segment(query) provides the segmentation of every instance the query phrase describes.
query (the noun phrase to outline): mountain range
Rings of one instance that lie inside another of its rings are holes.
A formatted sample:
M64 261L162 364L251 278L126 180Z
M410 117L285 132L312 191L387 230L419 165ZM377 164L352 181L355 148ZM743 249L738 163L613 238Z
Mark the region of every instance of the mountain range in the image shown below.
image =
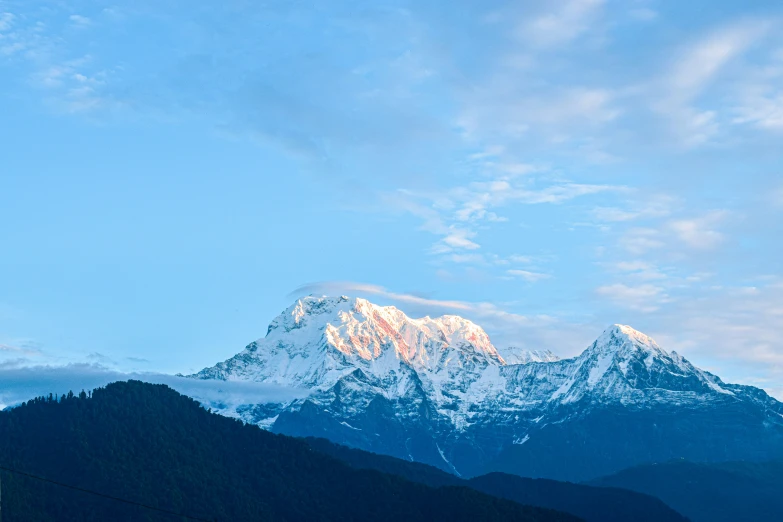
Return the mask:
M576 358L560 359L548 351L528 352L494 346L483 328L459 316L411 318L395 307L377 306L362 298L309 296L298 300L270 323L266 336L254 342L232 358L196 373L192 378L271 383L309 391L306 397L274 403L233 405L209 404L216 411L282 434L322 437L344 445L432 465L457 476L470 477L492 472L577 481L592 479L640 464L682 458L698 462L783 458L783 405L758 388L722 382L720 378L695 366L676 352L666 352L654 340L626 325L612 325Z

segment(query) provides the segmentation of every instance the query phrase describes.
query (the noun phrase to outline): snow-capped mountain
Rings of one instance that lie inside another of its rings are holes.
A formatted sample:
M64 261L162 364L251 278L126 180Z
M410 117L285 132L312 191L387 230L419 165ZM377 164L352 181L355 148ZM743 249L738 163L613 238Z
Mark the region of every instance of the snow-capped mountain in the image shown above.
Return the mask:
M362 298L351 299L344 297L303 298L271 322L266 337L250 344L244 351L225 362L204 370L198 374L201 378L244 379L318 389L327 389L358 368L370 375L382 377L403 367L435 377L469 369L505 364L483 329L471 322L456 316L445 316L438 318L411 319L394 307L379 307Z
M303 297L271 322L266 337L252 343L236 356L192 376L197 378L265 382L310 390L309 397L280 404L249 404L233 409L210 403L214 409L275 431L302 436L319 436L360 448L432 464L465 476L498 469L533 476L574 479L589 478L644 461L682 457L710 460L783 456L783 405L756 388L723 383L718 377L699 369L674 352L668 354L649 337L627 326L613 325L577 358L561 360L549 351L497 350L481 327L458 316L412 319L396 308L377 306L363 299L343 297ZM724 433L714 433L714 426L722 426Z

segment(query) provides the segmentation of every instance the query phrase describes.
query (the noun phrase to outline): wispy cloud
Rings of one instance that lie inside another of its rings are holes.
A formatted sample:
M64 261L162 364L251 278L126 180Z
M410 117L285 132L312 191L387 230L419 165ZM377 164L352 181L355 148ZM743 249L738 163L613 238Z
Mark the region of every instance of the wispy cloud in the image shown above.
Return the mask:
M389 208L404 211L424 219L420 229L442 237L432 246L431 253L438 255L468 250L478 250L481 246L477 240L479 223L507 222L508 218L502 218L495 212L511 205L561 204L580 197L615 191L624 191L625 187L574 183L566 181L538 182L535 178L527 177L520 181L508 178L501 178L488 181L478 181L437 194L419 193L403 190L384 196L384 200ZM463 262L472 258L462 258Z
M85 16L77 14L69 16L69 19L74 26L81 28L87 27L92 23L91 19Z
M706 287L701 292L664 309L658 321L660 333L655 336L670 347L696 360L711 360L719 372L729 379L734 379L743 374L756 374L760 380L754 384L780 391L778 384L783 378L783 349L780 342L780 333L783 329L783 284L776 278L754 286Z
M734 116L733 123L751 125L763 130L778 132L783 130L783 51L777 50L765 54L765 58L762 62L746 68L733 109Z
M449 300L436 300L409 293L400 293L392 292L378 285L345 281L325 281L308 283L297 288L288 295L293 298L312 294L335 295L347 294L352 296L359 295L368 295L391 299L397 302L425 306L440 309L452 309L465 311L474 309L474 305L466 302Z
M743 20L730 25L710 32L680 51L670 70L665 75L665 79L660 88L664 97L656 104L659 111L671 119L673 129L685 146L696 146L708 142L718 133L720 125L717 107L703 108L696 103L698 99L728 64L742 55L755 43L764 37L771 27L769 22L761 20Z
M480 245L471 240L470 238L476 236L475 232L450 226L448 232L440 241L440 242L433 246L433 253L447 253L456 250L474 250L480 248Z
M768 24L761 22L751 22L743 21L704 36L682 52L681 57L676 61L672 71L672 76L667 80L672 89L668 96L684 101L689 101L699 94L730 60L742 54L757 40L762 37L768 28Z
M516 30L518 38L539 47L550 47L564 45L572 42L585 33L597 20L605 3L605 0L557 0L543 4L547 7L544 11L521 23Z
M715 228L727 218L728 213L724 211L714 211L700 217L691 219L680 219L670 221L667 226L682 243L692 248L699 249L710 249L720 244L724 239L724 235Z
M657 311L663 304L670 301L663 287L650 284L643 284L635 286L631 286L617 282L616 284L601 286L596 289L596 293L600 296L608 299L621 306L648 313Z
M755 125L763 129L778 131L783 130L783 92L777 92L766 95L760 94L746 97L742 105L737 106L734 110L737 114L734 120L735 123L747 123Z
M445 314L456 314L472 320L487 330L495 345L502 346L512 345L521 347L540 346L544 339L551 338L555 325L560 325L565 339L579 339L572 346L587 345L589 338L589 328L579 325L563 324L553 317L538 315L527 316L509 311L499 304L487 302L471 302L455 300L442 300L425 297L418 293L397 293L377 285L344 281L327 281L305 284L293 291L288 297L294 298L306 295L346 295L366 298L378 304L389 304L397 306L410 316L435 316ZM566 344L565 348L569 355L575 352L575 348L570 348Z
M505 272L512 277L519 278L532 283L545 279L551 278L551 275L543 273L528 271L530 270L510 269Z
M627 230L620 240L620 245L634 255L639 255L666 247L673 251L683 247L694 250L712 250L724 242L725 234L718 229L726 220L729 213L723 210L714 210L699 216L684 218L670 219L661 223L657 228L638 227Z
M41 350L34 346L30 346L29 344L25 343L20 346L5 344L0 344L0 352L7 353L29 355L40 355L42 354Z

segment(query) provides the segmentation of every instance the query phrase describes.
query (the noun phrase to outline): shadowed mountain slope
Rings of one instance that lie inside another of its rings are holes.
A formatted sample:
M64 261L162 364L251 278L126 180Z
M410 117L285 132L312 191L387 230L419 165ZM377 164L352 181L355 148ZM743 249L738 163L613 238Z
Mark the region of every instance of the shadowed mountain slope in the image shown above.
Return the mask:
M335 457L359 469L373 469L396 475L431 486L462 485L496 496L509 499L524 504L560 510L580 517L589 522L624 522L632 520L636 522L683 522L687 519L657 498L629 490L612 487L593 487L585 485L541 479L533 479L498 473L494 473L465 480L428 465L375 454L334 444L324 439L311 439L307 442L315 449Z
M618 486L657 496L695 522L775 522L783 520L783 496L780 491L783 478L783 462L731 462L710 464L673 461L659 464L639 466L591 481L591 485Z

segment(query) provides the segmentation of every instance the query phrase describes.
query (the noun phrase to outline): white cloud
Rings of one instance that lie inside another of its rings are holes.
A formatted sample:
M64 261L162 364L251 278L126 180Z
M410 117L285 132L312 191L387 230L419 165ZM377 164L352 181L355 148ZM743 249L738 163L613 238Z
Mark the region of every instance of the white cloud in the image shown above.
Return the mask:
M98 109L118 108L123 105L116 100L102 94L101 89L114 71L100 70L85 72L94 66L95 58L89 54L80 58L68 60L41 68L33 76L33 80L36 85L49 91L48 101L58 110L68 113L81 113L94 111Z
M579 197L613 191L622 191L626 188L611 185L585 184L566 182L555 183L541 188L534 188L529 180L524 184L515 184L508 180L501 179L488 182L475 182L463 187L452 189L449 193L452 199L460 203L461 207L457 214L458 219L471 216L479 209L484 209L490 207L501 207L508 204L517 203L534 205L539 204L559 204Z
M779 131L783 130L783 91L775 93L767 94L756 94L747 96L742 105L737 106L734 110L737 115L733 121L740 124L751 124L767 130Z
M455 228L451 228L451 232L442 239L440 244L435 247L438 251L440 253L454 249L476 250L480 248L480 245L468 238L475 236L475 233L470 231Z
M29 343L23 343L19 346L0 343L0 353L5 354L15 354L28 356L33 355L41 355L42 353L40 349L33 345L32 347Z
M662 333L655 335L668 347L713 367L718 374L728 380L747 379L748 374L756 376L751 384L777 390L779 398L783 399L782 388L779 383L783 381L783 306L783 286L777 278L767 284L750 288L734 287L706 289L661 311L658 328Z
M690 219L673 220L668 223L668 229L672 231L679 240L691 248L704 250L713 248L720 244L724 239L724 235L714 228L726 218L727 213L723 211L713 211L701 217Z
M669 299L662 287L650 284L644 284L635 286L631 286L620 283L602 286L596 288L596 293L600 296L608 299L622 306L635 310L647 313L657 311L661 305L669 301Z
M675 92L669 94L679 98L688 100L699 94L705 87L730 60L740 55L755 41L762 36L765 31L766 24L741 22L732 26L724 28L706 36L683 51L676 63L669 79L670 85Z
M438 309L453 309L466 311L473 309L473 305L469 303L460 301L438 300L429 299L418 295L392 292L380 286L371 284L346 281L327 281L310 283L301 286L290 293L288 297L299 297L312 294L364 296L370 295L390 299L398 302Z
M400 190L384 196L385 207L406 212L423 219L421 229L440 237L430 249L430 254L451 256L443 259L464 262L469 258L462 256L452 257L455 253L460 254L464 251L478 250L482 246L475 240L479 223L501 223L509 220L498 215L493 210L514 204L536 205L541 204L560 204L576 198L612 191L624 191L626 188L607 185L583 184L561 181L538 187L536 178L524 178L522 182L511 179L497 179L472 183L445 191L431 194ZM492 253L488 256L497 259Z
M641 255L651 251L666 247L670 250L686 247L693 250L708 250L719 246L725 239L725 235L716 228L723 223L728 215L726 211L716 210L697 217L688 218L672 219L661 224L659 228L640 227L628 229L619 241L622 247L635 255Z
M531 283L550 278L551 275L543 273L529 271L525 270L513 269L509 269L506 273L514 277L519 278Z
M743 82L741 82L734 111L736 115L733 123L742 124L749 124L765 130L776 131L783 129L783 90L781 90L781 82L783 78L783 52L781 48L767 53L766 60L745 68Z
M91 25L91 19L82 15L74 14L69 17L69 21L70 20L74 26L81 27L85 27Z
M723 69L733 60L743 55L755 42L764 37L771 25L765 21L750 21L744 20L710 33L679 52L678 57L669 71L664 74L665 79L660 86L663 96L656 105L657 109L671 120L672 128L682 144L687 147L701 145L711 140L719 131L719 116L715 109L704 109L696 106L696 100L704 92Z

